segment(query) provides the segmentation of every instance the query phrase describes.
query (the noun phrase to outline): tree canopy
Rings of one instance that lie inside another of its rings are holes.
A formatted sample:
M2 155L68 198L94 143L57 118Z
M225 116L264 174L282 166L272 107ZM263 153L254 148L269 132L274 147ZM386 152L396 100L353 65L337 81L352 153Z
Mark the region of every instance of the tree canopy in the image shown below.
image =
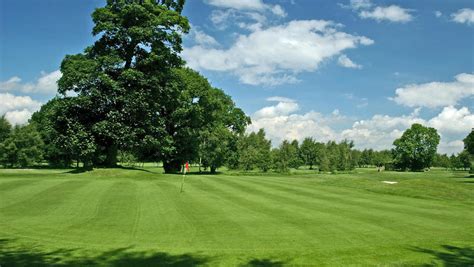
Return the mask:
M436 152L440 139L440 137L435 129L430 127L426 127L420 124L415 123L410 128L406 130L400 138L395 140L394 144L393 154L396 166L402 169L409 169L415 171L423 170L425 168L430 167Z

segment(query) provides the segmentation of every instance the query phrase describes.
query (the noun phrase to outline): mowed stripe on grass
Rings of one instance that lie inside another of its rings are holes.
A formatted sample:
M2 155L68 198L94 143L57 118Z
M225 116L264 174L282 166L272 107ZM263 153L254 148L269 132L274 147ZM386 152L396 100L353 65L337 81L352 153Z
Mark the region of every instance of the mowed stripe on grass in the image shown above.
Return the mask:
M75 249L75 257L128 250L141 251L141 257L158 251L164 255L205 255L207 265L238 265L260 259L277 263L330 265L365 264L412 264L431 263L434 256L425 251L442 250L444 245L458 246L466 250L474 247L474 227L467 222L473 222L472 200L438 199L423 198L422 191L417 198L396 193L391 187L387 194L350 186L360 178L318 175L286 178L281 176L225 176L191 175L187 177L184 193L179 193L181 176L157 174L157 169L151 168L146 172L131 170L100 170L78 174L62 173L57 171L39 170L25 173L25 178L12 171L0 172L0 239L9 241L9 246L3 247L0 241L0 251L8 249L8 253L15 252L13 247L36 246L35 250L52 251L62 248ZM450 188L472 186L446 179L441 183L449 183ZM328 182L345 179L349 186ZM415 179L431 179L423 174L418 174ZM368 177L378 175L367 173ZM374 185L380 182L374 179Z

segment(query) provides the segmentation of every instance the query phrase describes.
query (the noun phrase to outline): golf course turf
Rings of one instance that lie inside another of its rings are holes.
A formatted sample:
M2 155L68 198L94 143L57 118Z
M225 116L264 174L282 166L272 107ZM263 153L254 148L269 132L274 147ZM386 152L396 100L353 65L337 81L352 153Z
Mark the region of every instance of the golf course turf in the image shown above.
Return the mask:
M360 169L350 174L319 174L306 171L289 175L275 174L256 175L252 174L224 173L217 175L187 175L184 192L179 194L181 175L164 175L159 167L149 167L141 169L97 169L86 173L67 170L0 170L0 266L109 266L192 266L196 265L219 266L269 266L302 265L331 266L361 265L365 266L474 265L474 180L465 172L452 172L437 170L421 173L385 172L379 173L372 169ZM396 181L396 184L388 184L381 181Z

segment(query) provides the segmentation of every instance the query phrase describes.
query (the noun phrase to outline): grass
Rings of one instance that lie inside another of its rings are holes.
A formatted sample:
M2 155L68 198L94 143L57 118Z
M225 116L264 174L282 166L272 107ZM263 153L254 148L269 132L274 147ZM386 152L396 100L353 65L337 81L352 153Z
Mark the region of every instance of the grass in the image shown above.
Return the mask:
M268 174L259 176L228 174L187 176L184 194L179 193L181 175L162 175L160 168L149 166L142 169L98 169L90 172L76 173L69 170L0 170L0 266L91 266L192 266L196 265L221 266L260 266L315 265L320 266L375 265L380 266L433 265L462 266L474 264L474 178L469 178L466 172L448 172L439 170L423 173L378 172L362 168L351 174L323 175L305 171L284 175ZM398 181L395 185L383 184L383 180Z

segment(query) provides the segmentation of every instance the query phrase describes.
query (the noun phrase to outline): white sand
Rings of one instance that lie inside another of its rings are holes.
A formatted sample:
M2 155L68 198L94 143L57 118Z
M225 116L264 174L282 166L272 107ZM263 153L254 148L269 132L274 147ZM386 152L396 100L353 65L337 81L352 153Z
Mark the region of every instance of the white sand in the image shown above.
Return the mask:
M390 184L396 184L399 182L393 181L382 181L383 183Z

